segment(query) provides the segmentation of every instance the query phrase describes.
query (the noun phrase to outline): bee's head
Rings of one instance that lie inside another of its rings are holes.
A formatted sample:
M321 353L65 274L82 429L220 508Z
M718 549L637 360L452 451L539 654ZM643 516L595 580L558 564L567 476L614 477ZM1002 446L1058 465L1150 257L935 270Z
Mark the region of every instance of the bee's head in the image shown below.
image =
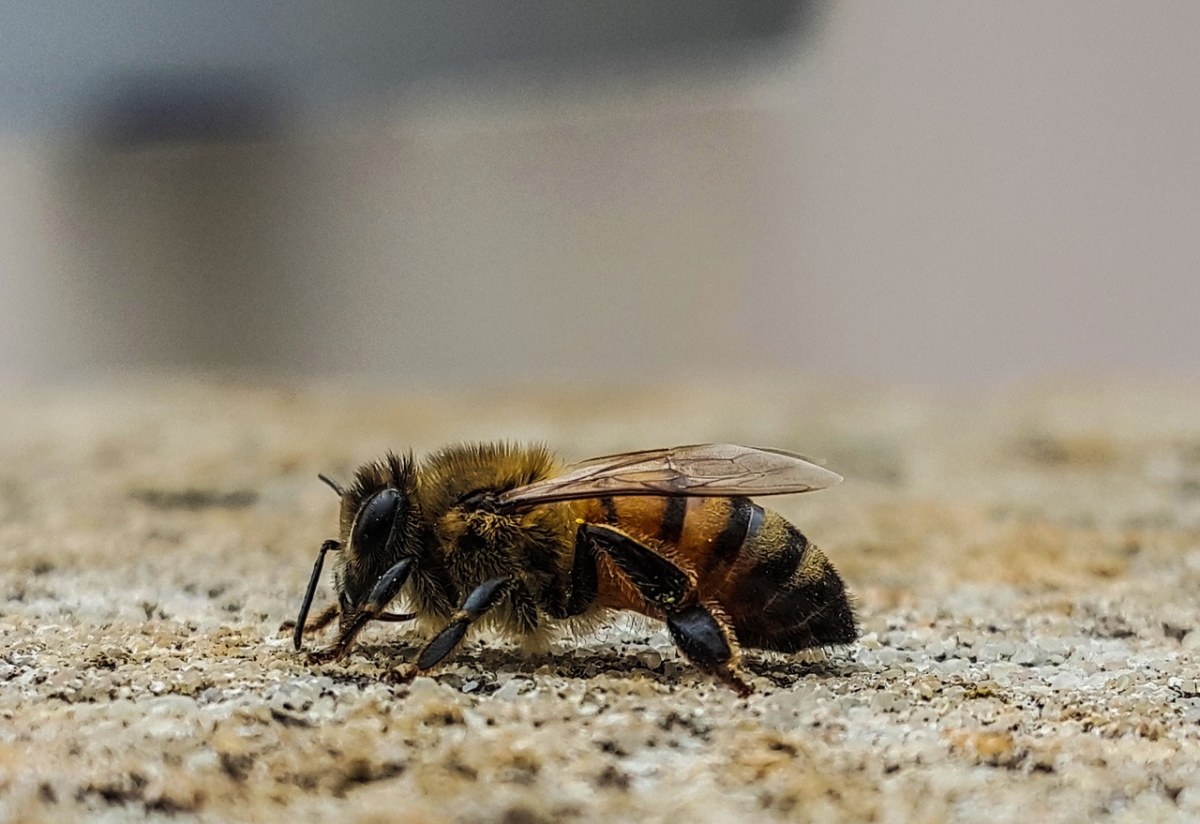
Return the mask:
M360 610L379 578L400 559L418 555L421 547L420 511L415 498L414 466L411 456L402 457L389 453L383 460L366 464L359 468L352 484L341 492L341 547L335 573L335 583L343 621Z

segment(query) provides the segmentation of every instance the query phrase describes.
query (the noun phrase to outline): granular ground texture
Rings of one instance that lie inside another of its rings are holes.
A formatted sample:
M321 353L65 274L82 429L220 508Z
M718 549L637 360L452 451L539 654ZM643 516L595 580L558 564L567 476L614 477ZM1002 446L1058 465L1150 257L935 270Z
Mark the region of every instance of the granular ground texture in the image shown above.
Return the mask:
M1048 385L973 397L796 382L598 391L482 391L468 395L395 395L296 385L267 388L247 382L148 380L87 388L12 390L0 402L0 820L9 821L667 822L782 821L1190 821L1200 815L1200 393L1172 386ZM492 637L471 635L459 654L431 676L397 686L386 677L417 648L401 624L372 627L346 661L313 667L294 651L278 624L295 615L318 543L336 533L336 498L315 477L320 470L340 479L387 449L426 451L451 441L499 438L548 442L567 461L615 451L702 441L745 442L811 453L848 478L834 490L768 500L832 557L856 595L863 633L860 643L819 656L747 655L754 695L744 700L690 668L656 622L617 619L593 635L557 641L548 653L528 656Z

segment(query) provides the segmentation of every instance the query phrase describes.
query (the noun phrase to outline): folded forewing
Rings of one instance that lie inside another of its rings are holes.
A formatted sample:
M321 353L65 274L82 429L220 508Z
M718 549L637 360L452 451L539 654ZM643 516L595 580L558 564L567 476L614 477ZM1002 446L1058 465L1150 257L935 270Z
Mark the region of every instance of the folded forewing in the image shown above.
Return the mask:
M562 474L515 489L501 495L499 501L502 505L515 507L542 503L612 495L752 496L798 493L825 488L839 483L843 477L798 455L780 450L748 447L729 444L701 444L618 454L590 459L569 468Z

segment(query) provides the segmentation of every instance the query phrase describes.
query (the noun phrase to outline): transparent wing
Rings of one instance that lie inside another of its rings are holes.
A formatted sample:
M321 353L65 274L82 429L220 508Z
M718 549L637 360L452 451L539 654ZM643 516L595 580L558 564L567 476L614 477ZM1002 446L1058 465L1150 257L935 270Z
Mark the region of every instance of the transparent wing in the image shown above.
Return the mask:
M702 444L624 453L590 459L569 468L562 474L511 490L498 497L501 505L511 507L611 495L758 496L807 492L832 486L842 481L841 476L802 457L785 451L724 444Z

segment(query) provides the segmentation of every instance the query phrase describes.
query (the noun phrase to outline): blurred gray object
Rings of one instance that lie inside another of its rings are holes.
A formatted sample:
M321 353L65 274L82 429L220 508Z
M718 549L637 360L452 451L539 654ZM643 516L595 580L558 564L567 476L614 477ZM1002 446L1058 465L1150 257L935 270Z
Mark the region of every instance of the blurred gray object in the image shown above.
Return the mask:
M76 128L93 130L105 141L125 143L175 139L239 138L268 131L290 112L333 110L346 101L387 95L409 84L435 78L476 76L498 69L583 74L601 67L649 67L680 59L729 63L802 31L817 5L811 0L680 0L592 2L577 0L424 0L420 2L228 0L170 3L147 0L100 0L86 3L37 0L6 4L0 42L0 116L9 128Z
M1200 215L1200 4L1041 3L965 4L923 0L904 4L617 3L414 5L7 3L0 28L0 118L0 300L0 379L61 379L149 369L233 371L358 379L386 389L505 383L661 381L664 376L837 374L852 379L955 385L1093 373L1199 375Z
M562 374L592 349L588 325L611 330L657 290L628 291L568 330L558 326L581 290L546 288L570 270L585 281L604 277L616 263L608 249L653 260L617 226L584 265L546 252L577 244L613 210L644 217L652 247L700 219L701 233L722 243L711 223L727 223L728 197L677 200L665 224L659 207L628 208L647 172L615 153L607 128L578 130L554 110L563 105L609 117L611 104L654 115L622 139L650 146L648 159L673 189L697 172L707 176L746 150L739 139L721 139L699 155L659 158L663 130L687 134L693 105L713 106L709 89L795 52L820 9L814 0L670 0L666 2L543 0L384 2L45 2L9 4L0 33L0 70L13 81L0 85L0 159L7 182L0 191L0 239L10 250L0 282L0 374L57 377L151 368L238 369L429 382ZM572 217L562 197L588 199L631 172L630 182ZM562 184L579 161L588 169L572 194ZM658 291L667 296L679 281L664 271ZM719 189L743 187L742 174L734 169ZM694 268L687 252L672 267Z

